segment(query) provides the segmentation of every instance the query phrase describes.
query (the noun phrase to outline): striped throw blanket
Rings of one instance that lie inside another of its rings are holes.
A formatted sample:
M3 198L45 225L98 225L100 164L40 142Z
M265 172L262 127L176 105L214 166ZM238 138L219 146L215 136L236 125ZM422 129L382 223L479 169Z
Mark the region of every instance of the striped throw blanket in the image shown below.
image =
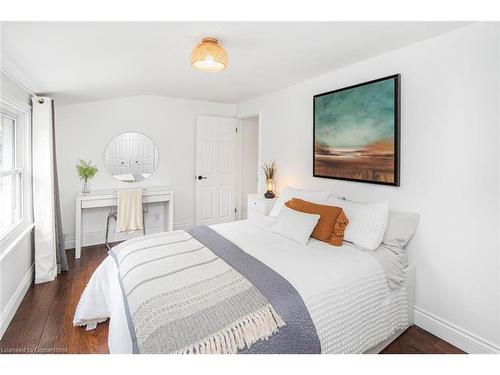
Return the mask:
M134 346L134 353L234 353L241 349L248 348L259 340L267 339L285 324L269 302L252 283L185 231L176 231L168 234L160 233L127 241L113 248L110 253L117 265L127 314L127 318Z

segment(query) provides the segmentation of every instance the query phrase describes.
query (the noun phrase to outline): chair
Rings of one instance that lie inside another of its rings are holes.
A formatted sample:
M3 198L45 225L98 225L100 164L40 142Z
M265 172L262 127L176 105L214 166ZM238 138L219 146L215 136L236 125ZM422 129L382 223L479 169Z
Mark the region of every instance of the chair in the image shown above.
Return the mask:
M109 251L111 248L108 242L109 230L109 225L110 219L114 219L116 222L117 218L117 212L110 212L107 217L106 229L105 240L105 244ZM145 226L146 228L145 220L145 216L148 212L149 210L148 203L144 204L143 202L143 228L142 233L143 231L143 236L146 235Z

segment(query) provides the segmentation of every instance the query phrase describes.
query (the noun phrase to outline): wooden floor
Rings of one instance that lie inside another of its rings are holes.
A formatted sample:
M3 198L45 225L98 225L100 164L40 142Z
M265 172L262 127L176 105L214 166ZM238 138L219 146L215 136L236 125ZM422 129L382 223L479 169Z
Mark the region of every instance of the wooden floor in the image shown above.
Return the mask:
M108 353L107 342L108 322L102 323L94 330L87 331L82 327L73 327L72 320L80 296L93 272L107 255L107 248L103 245L84 248L81 259L75 261L73 249L67 252L70 270L61 274L55 281L30 287L11 323L0 342L0 353ZM427 354L463 353L462 351L420 328L416 326L411 326L401 336L385 349L383 353Z

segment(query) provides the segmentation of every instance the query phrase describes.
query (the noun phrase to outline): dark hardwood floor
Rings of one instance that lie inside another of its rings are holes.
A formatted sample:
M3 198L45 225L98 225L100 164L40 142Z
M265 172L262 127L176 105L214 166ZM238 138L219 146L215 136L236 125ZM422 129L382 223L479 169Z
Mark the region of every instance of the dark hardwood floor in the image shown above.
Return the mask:
M99 324L95 330L86 331L84 327L73 327L72 321L75 310L81 294L93 272L107 255L107 248L103 245L83 248L81 259L75 261L73 249L67 251L70 271L63 273L53 282L31 286L23 300L11 323L0 342L0 353L108 353L107 342L108 322ZM389 354L429 354L464 353L457 348L416 326L412 326L382 352Z
M415 325L413 325L404 332L394 341L382 351L382 354L464 354L464 352L454 346L419 327Z

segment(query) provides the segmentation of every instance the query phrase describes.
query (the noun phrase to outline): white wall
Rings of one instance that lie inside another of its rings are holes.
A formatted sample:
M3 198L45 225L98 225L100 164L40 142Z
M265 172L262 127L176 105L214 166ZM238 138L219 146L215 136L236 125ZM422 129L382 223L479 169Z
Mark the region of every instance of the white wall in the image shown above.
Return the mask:
M63 228L66 238L67 247L74 247L75 205L75 197L82 187L74 168L78 159L91 160L97 164L99 170L96 176L91 182L91 189L130 188L140 186L170 186L175 192L174 217L174 228L184 228L195 224L195 192L194 188L195 162L195 123L197 115L235 116L235 105L151 96L141 96L72 105L56 106L56 127L57 157L61 198ZM159 151L159 167L152 176L143 182L133 184L116 181L106 170L103 163L105 146L113 137L125 131L134 131L143 133L152 139ZM108 210L104 209L85 210L83 220L83 244L92 244L104 242L105 223ZM146 222L147 230L151 232L162 229L162 213L161 206L151 206ZM109 236L113 239L114 231Z
M373 201L389 199L391 208L421 213L421 219L417 234L409 248L410 263L416 265L416 323L470 351L500 350L499 213L499 65L499 29L497 24L474 24L458 30L324 75L294 86L238 105L236 114L240 117L260 112L262 161L276 159L278 166L278 181L280 188L288 185L333 191L352 199ZM313 95L392 74L402 73L402 131L401 188L387 187L369 184L338 181L312 177Z
M257 192L258 162L258 117L251 117L249 118L242 119L241 124L241 208L242 218L247 218L247 194Z
M23 137L26 142L23 152L23 161L25 165L24 186L23 213L24 221L14 231L0 241L0 339L6 330L34 277L33 266L32 226L31 175L30 176L31 146L29 142L30 136L30 96L22 90L4 74L0 74L0 96L23 111L27 111L28 120L23 130Z

